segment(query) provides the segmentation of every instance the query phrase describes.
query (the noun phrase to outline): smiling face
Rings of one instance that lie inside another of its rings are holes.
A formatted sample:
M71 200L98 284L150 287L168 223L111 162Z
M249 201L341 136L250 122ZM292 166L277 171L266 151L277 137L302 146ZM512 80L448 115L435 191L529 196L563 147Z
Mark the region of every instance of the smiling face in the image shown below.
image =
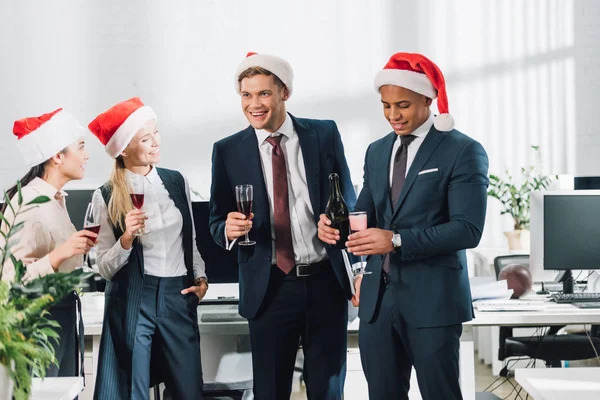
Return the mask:
M65 148L64 151L53 157L54 162L55 162L59 172L69 180L79 180L84 178L85 172L85 165L89 157L89 155L85 147L85 142L82 137L75 142Z
M289 97L288 90L275 75L267 75L259 73L254 75L243 77L240 81L241 103L244 114L253 128L257 130L264 130L271 133L276 132L281 126L285 120L286 116L286 111L285 102Z
M380 88L381 101L383 105L384 116L388 121L397 135L409 135L422 125L426 121L429 116L432 100L423 95L417 93L403 87L392 85L385 85Z
M129 166L134 167L139 167L157 164L160 160L160 135L158 131L156 120L152 119L152 120L147 121L143 128L139 130L125 149L121 154L126 159Z

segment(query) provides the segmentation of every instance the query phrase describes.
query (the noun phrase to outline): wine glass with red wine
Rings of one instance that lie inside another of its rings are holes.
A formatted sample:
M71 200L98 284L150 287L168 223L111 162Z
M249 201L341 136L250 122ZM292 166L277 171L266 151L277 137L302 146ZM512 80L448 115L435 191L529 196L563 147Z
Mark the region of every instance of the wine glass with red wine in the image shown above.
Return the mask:
M96 220L96 215L95 217L93 205L90 201L87 207L84 219L83 229L98 234L100 230L100 221ZM84 256L83 268L88 267L87 256L87 252ZM88 236L88 238L95 243L97 243L97 237L93 238Z
M131 187L132 191L130 194L131 199L134 207L139 210L143 208L144 202L144 177L140 175L136 175L135 178L131 182ZM134 234L134 236L142 236L151 232L144 227L137 230Z
M252 211L253 199L253 185L238 185L235 187L237 207L239 212L243 214L248 218L250 217ZM250 241L248 237L248 232L246 229L245 236L245 240L238 243L239 245L244 246L249 246L257 244L255 241Z

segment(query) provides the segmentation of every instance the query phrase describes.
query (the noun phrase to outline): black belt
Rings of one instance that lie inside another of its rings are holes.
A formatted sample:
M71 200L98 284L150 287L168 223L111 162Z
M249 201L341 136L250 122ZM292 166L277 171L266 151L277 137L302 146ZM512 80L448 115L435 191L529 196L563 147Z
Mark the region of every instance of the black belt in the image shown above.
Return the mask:
M329 259L326 259L319 262L311 264L298 264L291 270L287 276L300 277L305 277L320 274L331 270L331 264Z

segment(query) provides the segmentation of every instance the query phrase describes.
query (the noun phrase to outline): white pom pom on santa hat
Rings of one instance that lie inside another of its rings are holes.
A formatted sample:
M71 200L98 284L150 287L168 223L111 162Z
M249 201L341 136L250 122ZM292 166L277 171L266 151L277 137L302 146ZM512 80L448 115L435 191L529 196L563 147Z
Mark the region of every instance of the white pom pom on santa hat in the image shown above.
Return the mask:
M400 86L433 99L437 99L438 110L440 114L435 117L434 122L434 127L440 131L450 131L454 129L455 123L454 118L449 114L448 99L444 77L437 65L423 55L414 53L395 53L381 71L375 76L375 89L379 92L380 86L389 85Z

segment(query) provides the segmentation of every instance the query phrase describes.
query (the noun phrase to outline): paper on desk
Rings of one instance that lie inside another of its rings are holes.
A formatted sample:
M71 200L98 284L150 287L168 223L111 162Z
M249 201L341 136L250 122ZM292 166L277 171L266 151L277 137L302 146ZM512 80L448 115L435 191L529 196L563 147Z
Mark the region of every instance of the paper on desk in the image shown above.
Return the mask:
M497 281L481 283L478 283L471 281L471 293L473 301L484 299L510 299L513 294L513 290L508 288L506 279L505 280Z

